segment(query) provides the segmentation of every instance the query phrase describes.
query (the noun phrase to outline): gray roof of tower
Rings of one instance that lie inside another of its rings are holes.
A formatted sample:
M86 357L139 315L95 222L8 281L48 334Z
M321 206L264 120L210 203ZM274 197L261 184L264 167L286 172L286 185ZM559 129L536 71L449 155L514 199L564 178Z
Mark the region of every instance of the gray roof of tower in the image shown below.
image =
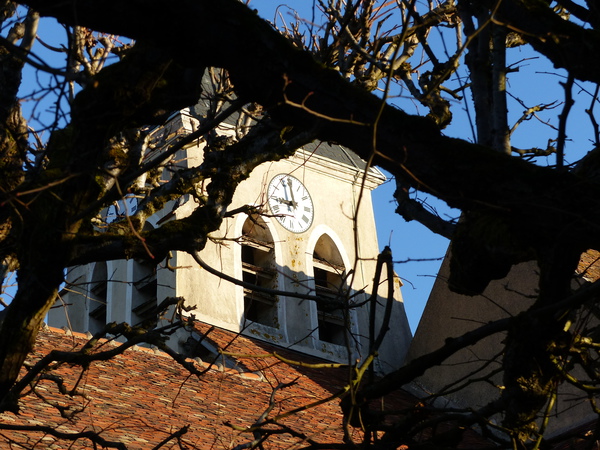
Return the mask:
M355 168L359 170L365 170L367 167L367 163L353 151L338 144L318 141L315 141L307 145L303 146L303 149L308 152ZM206 116L211 106L211 97L210 93L213 92L213 86L210 80L210 76L207 70L203 77L204 92L201 96L197 104L190 108L190 114L198 119ZM224 122L229 125L234 126L238 123L239 115L244 113L240 111L229 116Z
M340 145L336 144L332 144L325 142L315 141L303 147L305 150L319 156L325 157L336 162L339 162L356 168L360 170L365 170L367 166L366 162L351 150Z

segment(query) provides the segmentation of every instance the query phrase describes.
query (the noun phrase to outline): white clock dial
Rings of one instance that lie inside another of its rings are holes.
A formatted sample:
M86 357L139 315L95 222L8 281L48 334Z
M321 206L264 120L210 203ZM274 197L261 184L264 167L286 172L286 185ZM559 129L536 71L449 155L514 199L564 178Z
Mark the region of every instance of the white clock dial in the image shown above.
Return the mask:
M132 194L127 194L126 196L119 200L115 202L107 208L107 211L105 219L106 223L110 223L118 221L127 216L135 214L137 207L138 199Z
M286 229L295 233L300 233L305 231L311 226L314 215L314 206L310 195L307 189L299 180L292 176L285 174L281 174L274 177L271 181L268 188L268 202L272 213L280 224Z

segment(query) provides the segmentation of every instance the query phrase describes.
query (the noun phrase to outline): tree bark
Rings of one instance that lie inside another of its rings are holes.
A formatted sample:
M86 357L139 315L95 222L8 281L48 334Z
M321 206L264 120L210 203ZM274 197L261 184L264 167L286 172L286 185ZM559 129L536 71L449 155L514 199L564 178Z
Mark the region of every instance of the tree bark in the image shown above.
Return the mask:
M595 230L600 221L597 196L599 186L568 173L560 173L498 154L485 147L446 137L427 119L409 115L390 106L384 106L380 118L381 100L350 85L335 73L322 67L307 54L296 49L253 12L235 0L186 2L176 2L166 13L163 1L101 2L54 2L27 0L28 4L71 25L82 25L170 47L180 64L205 64L228 68L238 93L246 100L259 102L267 107L274 118L283 124L315 129L318 139L331 140L350 147L367 160L376 149L374 163L407 180L411 185L443 199L452 206L468 210L489 208L518 222L545 223L540 240L579 229L588 237L581 236L581 247L591 244L590 227ZM585 225L577 220L582 210L588 211ZM201 22L203 26L198 30L194 25ZM372 135L376 124L377 136Z

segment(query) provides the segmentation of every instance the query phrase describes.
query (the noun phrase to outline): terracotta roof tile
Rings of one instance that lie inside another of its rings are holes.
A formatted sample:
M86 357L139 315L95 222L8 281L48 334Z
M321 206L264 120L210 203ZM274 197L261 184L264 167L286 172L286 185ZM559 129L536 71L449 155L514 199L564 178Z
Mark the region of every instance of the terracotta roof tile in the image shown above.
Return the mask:
M83 376L78 386L82 396L65 397L58 394L56 386L49 381L42 381L36 390L48 399L72 410L86 409L71 420L61 418L56 409L29 394L20 401L21 413L18 417L8 412L0 416L1 422L25 425L50 425L63 432L79 432L93 429L102 431L104 439L123 441L132 449L151 448L171 433L186 425L190 425L189 432L182 438L188 445L200 448L229 448L252 439L252 435L236 431L225 425L226 421L241 427L252 425L267 407L274 386L297 379L298 383L275 394L276 405L271 415L303 406L326 396L343 385L343 379L332 382L323 377L313 380L306 371L298 370L273 358L249 359L245 364L252 370L241 373L233 369L217 370L211 369L199 378L192 376L164 354L157 354L149 348L130 349L109 361L94 362ZM292 427L300 427L307 437L318 436L320 441L341 442L339 402L333 401L282 421ZM40 332L36 346L30 357L30 362L37 361L52 349L69 351L79 347L88 340L84 335L74 333L69 336L62 330L50 329ZM40 433L10 432L10 438L18 442L42 449L49 448L57 439ZM251 354L264 353L270 350L239 337L228 349ZM81 374L81 368L64 366L56 372L65 378L68 389L72 388ZM269 438L269 448L286 448L302 439L282 435ZM212 338L229 341L235 336L219 329ZM90 441L80 440L72 449L90 448ZM193 362L199 369L206 368L206 363ZM68 444L68 440L58 443L61 449ZM104 341L103 346L118 345Z
M197 323L196 330L214 345L231 353L264 357L239 357L241 372L236 369L217 370L214 365L208 369L208 364L190 360L198 369L207 369L201 377L192 376L165 354L141 347L128 350L111 360L94 362L84 374L80 367L63 365L55 372L64 377L67 389L77 386L79 395L65 396L59 394L55 384L48 380L41 381L37 389L48 401L55 402L74 415L69 419L61 417L57 410L30 393L20 400L21 414L17 416L10 413L0 414L0 422L16 425L49 425L62 432L68 433L96 430L105 439L123 442L131 449L149 449L183 427L189 425L189 430L181 439L190 448L213 449L228 449L252 440L252 434L241 432L231 427L246 427L254 423L267 407L274 388L282 383L295 383L274 393L275 404L270 417L303 407L335 393L344 385L349 375L348 369L319 369L290 365L272 356L274 352L290 360L300 360L305 363L324 363L322 359L312 358L203 324ZM266 449L292 448L313 437L320 442L342 443L342 416L339 403L337 399L282 419L281 423L300 433L296 437L286 433L270 436ZM0 430L0 447L8 440L37 449L58 448L85 449L93 447L88 440L81 439L74 444L42 433ZM88 340L84 335L74 334L69 336L62 330L48 329L40 332L36 346L29 359L33 363L52 350L72 350L80 347ZM395 409L413 406L418 400L400 391L393 400L385 403ZM481 447L482 439L468 433L469 448ZM102 349L112 348L118 343L102 341ZM164 448L179 448L174 439ZM353 431L358 439L361 433Z
M600 252L596 250L589 250L581 255L579 264L577 272L579 276L590 282L594 282L600 278Z

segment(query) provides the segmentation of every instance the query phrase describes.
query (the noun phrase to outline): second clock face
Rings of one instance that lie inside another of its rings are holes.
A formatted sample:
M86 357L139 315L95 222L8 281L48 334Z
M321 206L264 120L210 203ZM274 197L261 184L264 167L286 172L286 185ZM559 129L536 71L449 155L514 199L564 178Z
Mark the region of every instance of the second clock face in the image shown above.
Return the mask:
M285 174L281 174L274 177L269 184L268 191L268 200L269 206L276 219L283 227L292 232L299 233L306 231L311 226L314 215L314 206L310 195L307 189L299 180L292 176Z
M138 201L137 197L132 194L128 194L121 199L115 202L110 206L106 209L106 215L105 219L106 223L111 223L122 219L128 216L133 215L137 212Z

